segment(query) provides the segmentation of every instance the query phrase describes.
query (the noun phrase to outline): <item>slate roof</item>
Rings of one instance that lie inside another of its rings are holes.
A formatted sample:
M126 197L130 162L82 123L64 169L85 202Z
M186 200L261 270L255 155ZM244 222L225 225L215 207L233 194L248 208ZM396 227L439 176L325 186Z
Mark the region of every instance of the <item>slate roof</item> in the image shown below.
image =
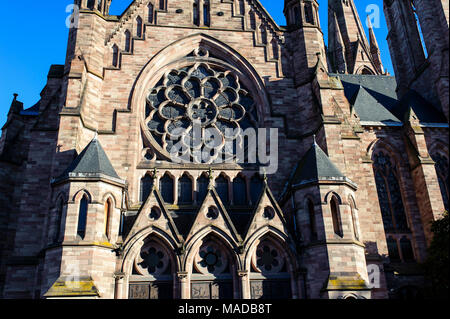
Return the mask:
M310 183L322 181L336 181L347 182L355 184L347 178L336 166L315 142L313 145L296 166L289 183L291 187L295 187Z
M121 179L120 178L113 167L103 148L97 138L94 138L86 147L75 159L66 170L59 179L64 177L75 176L91 177L103 175L117 179Z
M396 91L397 85L395 77L389 76L365 75L329 74L332 76L337 76L342 82L346 96L349 101L362 121L390 123L394 122L398 123L402 123L408 114L410 107L415 113L421 123L447 123L446 119L443 113L433 105L424 99L420 94L413 90L409 92L400 100L397 95Z

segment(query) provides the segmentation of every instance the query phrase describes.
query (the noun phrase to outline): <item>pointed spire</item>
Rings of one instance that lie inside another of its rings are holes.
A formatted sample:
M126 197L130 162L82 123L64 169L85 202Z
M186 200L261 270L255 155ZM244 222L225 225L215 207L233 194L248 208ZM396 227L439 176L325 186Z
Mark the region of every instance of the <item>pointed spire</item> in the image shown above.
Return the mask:
M376 64L372 62L372 55L370 52L370 46L359 15L353 0L329 0L329 36L330 45L333 44L335 48L334 52L340 49L338 43L342 43L345 50L343 56L341 52L339 57L335 57L335 61L339 59L341 55L344 57L347 73L354 74L364 69L370 69L372 73L380 73ZM342 73L338 69L336 61L335 64L336 72Z
M214 180L213 173L214 172L211 167L210 167L208 171L208 175L209 179L208 189L212 189L214 187L213 184L214 184L213 181Z
M380 74L385 74L384 66L383 65L381 59L380 51L373 27L369 16L367 16L368 27L369 31L370 47L370 51L373 61L375 67Z

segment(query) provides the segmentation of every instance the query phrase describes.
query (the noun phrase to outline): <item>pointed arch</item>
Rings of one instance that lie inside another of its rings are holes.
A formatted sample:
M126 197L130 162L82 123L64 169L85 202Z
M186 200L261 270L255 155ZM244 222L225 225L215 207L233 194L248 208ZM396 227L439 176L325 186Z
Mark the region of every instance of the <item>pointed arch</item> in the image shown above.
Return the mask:
M143 229L136 234L125 242L123 250L123 260L121 266L121 270L123 273L130 274L132 273L133 262L140 250L146 238L158 238L158 240L166 246L169 250L174 251L178 250L178 245L172 236L156 226L146 227L148 228ZM174 255L173 256L174 265L176 266L175 271L181 271L181 266L180 259Z
M178 204L192 204L193 202L193 185L194 181L192 176L187 172L184 172L182 176L178 179Z
M332 220L333 228L334 233L339 236L343 238L343 229L342 225L341 212L339 206L339 202L338 198L334 195L333 195L330 200L330 208Z
M173 204L175 199L174 192L175 188L174 187L175 183L174 182L174 177L168 172L167 172L160 178L159 183L159 189L162 197L165 202L169 204Z
M78 206L78 214L77 231L77 235L79 235L83 240L86 234L87 220L89 200L87 194L83 194L83 195L79 202Z
M228 249L233 259L233 261L240 270L241 264L239 259L235 252L238 251L239 246L237 242L224 231L217 227L212 225L205 227L199 231L194 235L185 243L186 251L186 257L183 264L183 268L187 271L192 271L192 262L196 253L204 241L209 238L215 238Z
M142 38L143 36L143 27L144 27L142 18L139 16L137 16L136 21L136 35L138 38Z
M124 51L128 53L131 52L132 39L131 38L131 32L128 30L127 29L124 33L124 38L125 36L124 43Z

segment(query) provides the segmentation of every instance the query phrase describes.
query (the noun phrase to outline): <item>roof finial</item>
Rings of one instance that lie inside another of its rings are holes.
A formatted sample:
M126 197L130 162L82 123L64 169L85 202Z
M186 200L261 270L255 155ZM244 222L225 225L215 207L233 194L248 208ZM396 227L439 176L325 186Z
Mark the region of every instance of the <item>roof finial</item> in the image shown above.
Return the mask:
M98 130L96 130L95 133L93 140L97 141L98 139Z
M13 94L14 98L14 101L16 101L18 96L18 94L16 93Z
M208 171L209 182L208 189L212 189L213 187L213 172L214 172L211 167L210 167Z
M153 184L153 188L156 188L156 183L158 171L156 167L153 170L153 176L152 174Z
M265 168L263 168L263 176L264 184L267 185L268 180L267 173Z
M317 146L316 135L315 133L313 136L313 146Z

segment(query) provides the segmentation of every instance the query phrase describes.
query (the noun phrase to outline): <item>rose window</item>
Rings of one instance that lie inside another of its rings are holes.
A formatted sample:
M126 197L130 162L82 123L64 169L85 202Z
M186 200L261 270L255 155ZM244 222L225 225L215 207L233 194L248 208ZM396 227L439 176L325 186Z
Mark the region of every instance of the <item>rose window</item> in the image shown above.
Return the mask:
M144 246L141 250L140 254L136 260L136 268L138 272L142 275L159 275L163 274L166 270L169 264L169 260L167 256L161 248L157 245L153 243L151 243Z
M146 116L145 123L150 133L155 148L165 155L173 154L188 155L191 159L195 159L195 150L214 155L207 159L196 159L208 163L215 159L221 153L234 157L235 151L238 146L245 149L245 140L237 133L239 129L245 130L252 127L257 127L257 115L255 102L251 96L234 73L201 63L177 70L173 70L162 77L158 83L150 92L147 98Z
M195 264L198 271L204 274L219 274L223 273L226 269L228 264L227 260L226 255L220 248L217 244L211 242L203 245L200 249L197 255Z
M268 242L259 245L254 258L254 261L258 270L264 273L269 273L267 272L273 273L281 271L284 265L284 259L278 250L269 243Z

